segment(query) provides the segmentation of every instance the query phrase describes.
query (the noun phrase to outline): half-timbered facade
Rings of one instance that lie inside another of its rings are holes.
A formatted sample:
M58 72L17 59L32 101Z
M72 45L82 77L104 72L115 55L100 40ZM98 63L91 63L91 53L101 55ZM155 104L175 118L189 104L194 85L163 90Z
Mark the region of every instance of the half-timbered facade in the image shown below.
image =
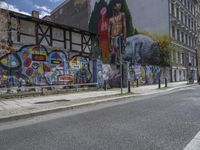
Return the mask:
M59 84L76 83L89 83L94 82L93 79L94 78L93 69L94 66L91 57L93 49L95 42L95 35L87 31L82 30L64 25L55 23L30 16L25 15L14 12L1 9L0 18L0 81L0 85L10 84L15 85L19 83L22 79L26 84L35 85Z

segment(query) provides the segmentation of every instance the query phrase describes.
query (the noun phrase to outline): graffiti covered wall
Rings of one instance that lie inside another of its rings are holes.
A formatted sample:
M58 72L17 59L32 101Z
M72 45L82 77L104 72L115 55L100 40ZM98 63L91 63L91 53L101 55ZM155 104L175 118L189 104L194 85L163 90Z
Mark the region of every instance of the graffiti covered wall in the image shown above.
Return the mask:
M92 74L90 70L90 63L89 58L87 58L80 56L74 55L76 56L73 56L70 60L70 69L72 76L73 81L76 83L87 83L91 81L92 79Z
M9 47L0 45L0 86L9 86L30 85L34 85L39 86L44 85L65 84L88 83L92 81L92 70L91 63L90 59L83 56L77 55L73 55L73 57L68 58L68 54L61 50L52 50L48 51L44 46L40 45L32 45L24 46L17 51L16 51Z
M133 81L139 80L140 84L154 84L158 83L159 77L163 83L166 77L169 82L170 80L170 68L166 67L153 66L149 65L141 66L143 65L130 65L129 68L129 73L128 80Z
M103 80L106 80L109 86L112 87L120 87L120 82L121 78L120 80L121 77L120 72L120 68L115 65L103 64Z

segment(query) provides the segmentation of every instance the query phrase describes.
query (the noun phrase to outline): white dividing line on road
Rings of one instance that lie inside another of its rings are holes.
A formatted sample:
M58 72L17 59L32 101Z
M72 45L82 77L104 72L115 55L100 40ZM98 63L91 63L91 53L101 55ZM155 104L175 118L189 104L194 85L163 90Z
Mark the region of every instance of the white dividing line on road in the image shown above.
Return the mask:
M185 150L200 150L200 132L197 133L197 134L190 142L184 149Z

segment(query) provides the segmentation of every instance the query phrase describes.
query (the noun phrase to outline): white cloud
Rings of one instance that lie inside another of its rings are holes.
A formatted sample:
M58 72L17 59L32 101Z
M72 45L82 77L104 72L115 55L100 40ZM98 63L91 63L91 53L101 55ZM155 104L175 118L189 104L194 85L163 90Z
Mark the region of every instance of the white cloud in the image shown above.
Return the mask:
M22 14L29 15L30 17L30 13L23 11L20 10L15 6L5 2L0 1L0 8L6 9L12 11L17 12Z
M56 3L61 1L65 1L63 0L48 0L51 2Z
M34 5L36 6L34 7L40 10L42 10L49 13L51 12L51 9L50 9L45 6Z
M38 17L43 18L45 16L50 15L51 9L47 8L49 7L43 6L35 5L35 8L41 10L40 12L40 16Z
M39 17L42 18L45 16L50 16L50 13L45 11L41 11Z

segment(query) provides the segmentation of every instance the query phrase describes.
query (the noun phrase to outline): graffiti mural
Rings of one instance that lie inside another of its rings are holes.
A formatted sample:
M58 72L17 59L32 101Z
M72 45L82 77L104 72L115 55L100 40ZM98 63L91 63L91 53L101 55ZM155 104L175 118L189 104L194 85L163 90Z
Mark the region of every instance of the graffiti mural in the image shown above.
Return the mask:
M19 68L21 65L20 59L17 54L17 52L13 49L9 47L1 45L0 46L0 66L6 70L11 69L9 70L14 70Z
M160 61L160 48L159 43L155 41L147 35L138 34L137 30L133 28L132 17L126 0L97 0L92 11L92 12L89 24L89 29L90 31L99 35L99 45L101 50L103 63L110 64L119 64L119 60L120 52L122 52L124 60L129 61L132 65L136 65L140 64L145 65L145 64L154 65L159 65Z
M102 61L98 59L97 61L96 59L96 67L95 67L97 70L97 82L99 87L103 87L104 80L103 79L103 66Z
M22 65L20 71L19 77L23 78L27 83L31 85L46 85L45 71L47 71L44 69L49 67L48 64L47 60L48 58L48 52L45 47L41 46L24 46L17 53L20 58ZM22 76L23 74L23 77Z
M170 68L166 67L153 66L149 65L142 66L140 65L130 65L129 68L129 75L128 80L132 81L139 80L140 84L154 84L158 83L159 77L164 83L164 80L166 77L169 82L170 78Z
M90 65L89 65L90 63L88 58L84 57L78 55L77 57L76 55L74 56L70 59L69 65L70 63L70 70L72 75L72 79L74 82L75 83L87 83L91 81L92 77L92 75L90 69Z
M21 61L18 55L17 56L17 51L16 51L13 49L9 47L4 45L0 45L0 70L1 68L0 75L0 85L5 85L6 83L8 87L10 84L7 83L11 83L11 85L18 82L16 81L18 81L14 75L15 74L15 70L20 68L21 66Z
M103 80L106 80L109 86L112 87L120 87L120 83L121 77L120 72L120 68L116 65L103 64Z
M154 41L149 37L144 35L139 34L127 38L126 41L126 45L124 55L124 59L128 61L133 65L142 64L159 65L160 61L160 50L159 43Z
M132 19L126 0L111 0L107 2L106 0L101 0L97 2L96 3L90 19L89 25L89 29L90 31L99 35L99 44L102 51L102 56L104 64L105 63L109 63L114 64L118 62L119 62L119 57L120 47L124 47L125 45L126 37L128 36L132 36L134 32L132 31L134 31L132 23Z
M165 78L169 81L167 82L171 81L170 70L170 68L168 67L162 67L160 68L161 72L161 80L163 83Z
M63 51L59 50L54 50L50 52L48 56L48 61L49 67L47 66L44 68L46 73L45 74L46 79L49 84L58 84L60 83L67 84L67 83L72 81L72 77L70 73L70 69L68 59L66 55Z
M73 56L70 60L67 54L61 50L54 50L48 51L44 46L40 45L28 45L24 46L17 51L5 46L0 46L0 85L3 86L36 85L36 86L49 85L61 84L82 83L89 83L92 79L92 75L90 65L90 59L82 56Z
M146 83L149 84L153 84L154 82L154 74L152 70L152 66L147 65L145 68L146 69L145 72Z

